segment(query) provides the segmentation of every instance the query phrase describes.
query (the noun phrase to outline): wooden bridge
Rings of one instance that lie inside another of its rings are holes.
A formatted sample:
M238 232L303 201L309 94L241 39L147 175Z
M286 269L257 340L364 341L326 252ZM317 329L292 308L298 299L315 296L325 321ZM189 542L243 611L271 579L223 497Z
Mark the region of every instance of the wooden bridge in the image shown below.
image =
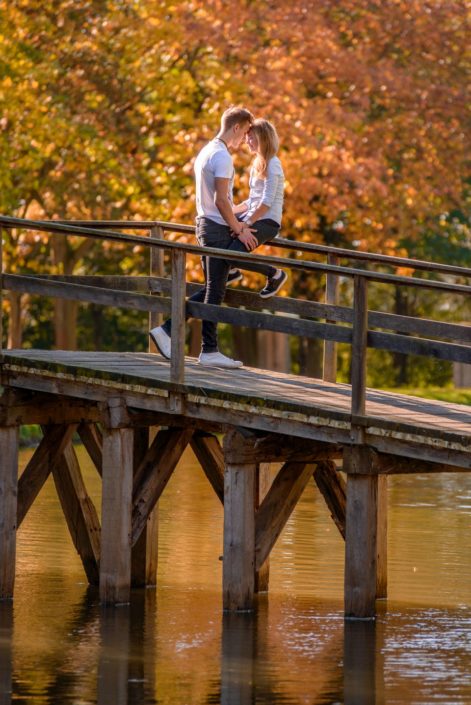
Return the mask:
M50 473L90 584L99 584L102 603L127 602L132 586L155 584L157 563L157 502L186 447L190 444L224 508L223 605L226 610L252 609L256 592L268 589L269 554L308 482L314 479L345 542L345 617L375 617L375 599L387 595L387 476L396 473L471 471L471 407L432 401L365 388L367 347L421 355L471 364L471 327L368 310L368 282L398 287L422 287L471 300L470 269L293 242L278 237L273 246L297 252L297 259L223 252L205 247L204 252L236 261L257 259L281 267L326 274L326 303L276 297L266 301L247 291L228 291L224 307L184 301L198 285L185 283L185 256L203 252L199 246L164 240L164 231L191 233L194 228L170 223L86 222L40 222L0 217L0 226L149 246L151 253L150 277L17 275L2 270L2 289L150 311L150 325L157 325L161 314L172 314L172 361L152 353L84 352L52 350L1 350L0 449L0 598L13 597L16 531ZM200 367L194 358L185 357L185 308L190 316L325 340L323 380L246 367L232 371ZM85 487L71 438L77 432L102 478L101 522ZM22 475L18 479L18 429L21 424L41 424L44 436ZM351 344L351 385L336 383L336 344ZM338 277L353 279L353 307L337 305ZM403 266L427 276L404 277L382 270ZM163 277L163 251L171 253L171 279ZM326 255L327 264L304 259L302 255ZM270 463L282 465L271 483ZM119 231L144 230L149 237Z

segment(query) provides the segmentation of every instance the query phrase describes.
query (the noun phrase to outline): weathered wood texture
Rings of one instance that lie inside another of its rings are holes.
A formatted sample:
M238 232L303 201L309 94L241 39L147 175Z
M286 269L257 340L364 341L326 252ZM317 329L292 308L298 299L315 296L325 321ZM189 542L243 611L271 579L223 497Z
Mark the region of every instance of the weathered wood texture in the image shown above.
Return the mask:
M140 587L156 585L157 581L158 541L158 526L157 528L158 515L156 509L156 513L150 513L144 529L132 548L131 575L131 583L132 587ZM149 429L145 427L138 427L134 429L134 450L133 459L134 475L138 472L140 466L146 456L149 445Z
M388 539L388 476L379 474L377 491L378 497L377 520L377 544L376 548L377 554L377 570L376 593L376 598L386 598L388 589L388 565L387 567L388 553L387 547Z
M100 540L101 536L101 527L95 507L87 491L84 483L76 453L70 441L55 464L53 470L53 476L56 489L71 536L74 545L82 561L88 582L93 585L99 585Z
M367 475L349 475L347 481L346 528L345 553L345 618L375 618L375 602L377 590L377 490L378 480L377 476Z
M329 341L352 343L352 331L350 327L314 322L296 316L303 315L305 304L293 300L296 317L274 316L269 314L201 303L187 302L186 313L196 318L273 331L311 338L319 338ZM97 303L106 306L118 306L132 309L169 314L174 306L179 307L185 291L183 278L177 304L173 299L98 287L86 286L21 275L4 275L5 286L12 290L33 294L42 294L65 299ZM471 363L471 352L468 345L450 343L424 338L416 338L406 335L370 331L368 338L368 347L467 363ZM373 313L366 321L379 327L414 332L420 335L434 335L465 343L469 342L469 327L432 321L415 320L402 317L395 321L395 314ZM336 317L350 318L350 314L343 314L340 307L317 304L319 308L317 315L333 321ZM364 277L356 277L367 284Z
M132 520L132 545L136 543L146 523L150 513L154 507L164 489L193 434L193 429L171 429L159 431L143 460L135 473L133 495Z
M12 598L15 578L16 544L17 516L18 451L18 428L1 426L0 431L0 599Z
M263 565L298 501L312 475L312 468L304 463L290 463L285 464L279 471L271 487L261 505L256 518L255 559L255 566L258 571Z
M100 476L102 476L103 450L103 435L97 424L81 423L77 429L78 434L92 461Z
M191 446L206 476L222 504L224 504L224 457L222 448L217 437L213 435L195 432L191 440Z
M255 514L254 510L255 498L256 463L242 465L233 465L227 464L225 468L224 538L223 561L223 609L232 611L253 609L253 602L255 583L254 549L255 545Z
M100 599L103 604L125 603L129 601L131 574L131 518L133 467L133 433L131 429L124 428L112 429L105 427L103 437L102 521L102 530L100 576Z
M185 316L185 273L186 257L183 252L175 251L172 254L172 327L171 336L172 342L171 367L171 381L178 383L182 383L184 379L185 334L186 327Z
M345 538L346 497L346 484L337 470L335 464L331 461L323 461L316 464L313 476L314 480L324 499L331 514L333 520L342 537Z
M134 410L180 419L186 424L211 424L243 426L257 432L278 433L303 439L343 445L350 443L351 422L365 429L365 443L383 454L395 455L398 459L396 465L378 472L407 472L414 468L411 459L430 462L427 471L471 470L471 410L469 406L450 404L376 390L367 390L365 416L351 418L351 389L349 385L328 383L320 380L246 368L231 371L230 375L215 368L201 368L192 357L185 360L185 386L180 388L178 405L172 401L173 386L170 380L169 364L159 356L146 354L15 350L4 353L1 378L4 384L34 391L104 403L112 394L119 394L133 410L128 423L133 424Z
M56 463L60 460L63 451L69 443L77 426L64 424L50 426L42 429L44 434L41 441L20 477L18 481L18 494L17 521L19 527Z
M256 471L255 498L255 510L256 522L258 512L260 507L267 495L271 486L271 478L270 463L258 463ZM255 569L255 577L254 588L256 593L264 592L268 591L269 584L270 564L269 557L267 557L261 566Z

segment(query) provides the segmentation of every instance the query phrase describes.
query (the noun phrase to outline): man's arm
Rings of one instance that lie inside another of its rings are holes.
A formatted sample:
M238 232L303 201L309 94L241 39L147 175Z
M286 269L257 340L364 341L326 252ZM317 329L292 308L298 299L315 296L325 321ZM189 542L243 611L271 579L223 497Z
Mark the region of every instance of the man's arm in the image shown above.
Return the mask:
M225 178L215 177L215 204L225 221L231 229L243 243L249 251L258 246L258 239L253 235L249 226L238 221L233 212L231 203L228 196L229 184L230 180Z

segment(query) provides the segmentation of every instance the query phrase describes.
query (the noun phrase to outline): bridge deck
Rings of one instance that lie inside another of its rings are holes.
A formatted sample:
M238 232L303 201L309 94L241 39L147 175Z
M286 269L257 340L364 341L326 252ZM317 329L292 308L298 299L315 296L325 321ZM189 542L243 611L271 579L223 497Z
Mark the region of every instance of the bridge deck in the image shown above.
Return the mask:
M2 384L93 401L102 401L112 396L122 396L131 408L183 416L215 423L236 425L336 443L350 443L351 412L351 385L329 383L316 379L245 367L236 371L201 367L194 358L185 358L185 385L175 385L170 380L170 364L157 354L26 350L4 350L2 366ZM355 420L366 428L366 442L381 451L454 465L458 468L471 469L471 407L369 389L367 393L366 416Z

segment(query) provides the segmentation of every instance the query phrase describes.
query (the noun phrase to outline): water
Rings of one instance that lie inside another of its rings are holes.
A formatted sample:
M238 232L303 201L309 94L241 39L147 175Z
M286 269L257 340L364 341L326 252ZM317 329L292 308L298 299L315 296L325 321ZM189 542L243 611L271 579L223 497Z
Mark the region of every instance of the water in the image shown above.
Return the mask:
M190 451L186 453L160 501L159 589L135 591L130 606L102 611L95 591L88 589L80 562L72 546L52 482L48 482L19 530L15 602L0 604L0 705L20 703L52 705L197 704L253 705L402 704L471 704L471 567L468 555L471 524L471 476L465 474L391 477L389 497L389 599L380 603L376 623L343 621L343 543L313 483L308 487L271 555L270 594L259 597L256 614L221 615L222 508ZM100 493L99 478L78 447L88 489L99 508ZM31 452L24 452L21 459L24 466Z

